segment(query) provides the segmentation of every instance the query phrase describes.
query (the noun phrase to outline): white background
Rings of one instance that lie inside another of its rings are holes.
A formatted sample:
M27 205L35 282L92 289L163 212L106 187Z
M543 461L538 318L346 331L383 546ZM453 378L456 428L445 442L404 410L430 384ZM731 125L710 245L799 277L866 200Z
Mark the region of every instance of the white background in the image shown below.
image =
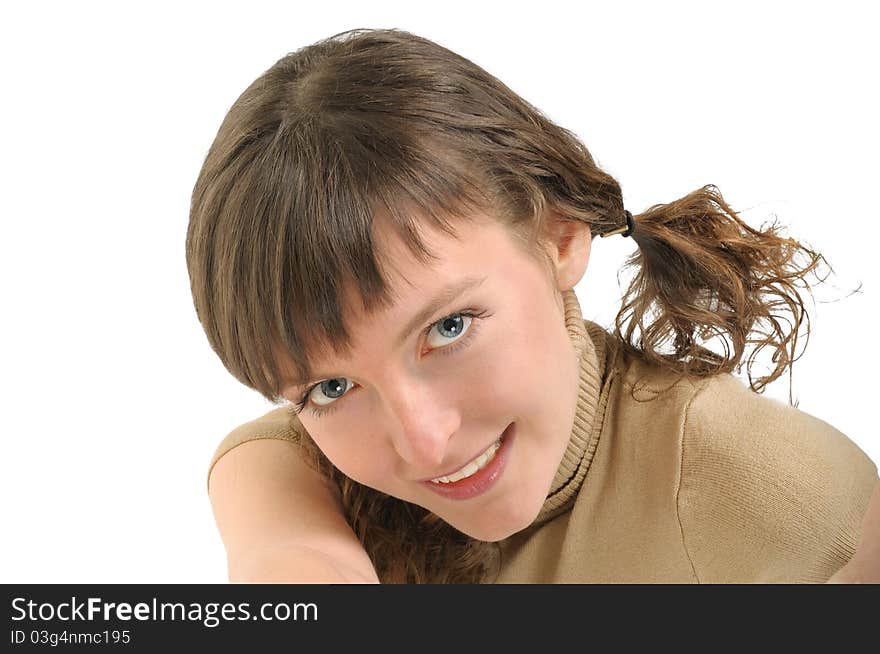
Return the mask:
M634 2L524 3L192 3L16 3L0 21L2 157L0 161L0 278L2 282L2 438L0 582L225 582L225 554L210 511L205 476L213 449L228 430L273 408L229 376L209 347L192 308L184 255L189 198L202 161L228 108L251 81L287 52L352 27L400 27L435 40L481 65L584 140L599 163L621 182L627 207L635 213L711 183L755 226L773 216L826 255L838 274L818 298L841 298L861 283L861 294L818 306L810 347L795 367L794 392L802 409L831 423L852 438L875 462L880 460L880 437L875 426L877 259L878 101L876 91L877 38L864 3L726 3ZM620 237L596 240L587 279L577 288L586 317L609 325L619 296L616 271L635 244ZM787 377L767 392L788 399Z

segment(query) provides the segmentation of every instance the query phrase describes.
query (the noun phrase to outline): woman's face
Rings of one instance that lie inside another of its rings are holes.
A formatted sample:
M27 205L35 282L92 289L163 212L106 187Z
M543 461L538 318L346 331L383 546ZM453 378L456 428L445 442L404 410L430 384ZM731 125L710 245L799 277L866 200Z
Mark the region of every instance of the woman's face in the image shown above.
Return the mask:
M360 310L360 302L349 303L346 324L353 336L351 357L315 361L315 379L304 387L287 387L283 395L295 404L308 391L307 407L299 415L302 424L327 458L349 478L385 493L426 508L462 532L484 541L498 541L528 526L540 510L567 445L576 409L578 365L565 324L561 297L547 270L519 249L504 226L483 216L478 221L457 223L458 240L432 229L421 232L429 249L441 258L429 268L417 262L387 224L378 218L373 228L398 301L392 309L367 315ZM488 450L490 456L503 433L502 445L477 473L448 484L426 481L455 472ZM575 282L583 273L589 250L589 231L577 252L561 254L584 258ZM551 253L558 265L560 252L554 243ZM557 284L573 287L570 279Z

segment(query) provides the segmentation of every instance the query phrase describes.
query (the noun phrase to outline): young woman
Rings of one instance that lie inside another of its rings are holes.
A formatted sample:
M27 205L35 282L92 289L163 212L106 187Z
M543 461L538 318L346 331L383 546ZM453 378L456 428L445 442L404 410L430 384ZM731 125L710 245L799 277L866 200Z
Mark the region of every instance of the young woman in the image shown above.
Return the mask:
M236 378L274 403L286 405L234 430L218 446L209 471L209 491L234 581L537 582L825 582L854 559L877 475L876 465L840 431L808 414L758 393L789 369L806 312L799 291L822 257L771 227L760 231L745 225L712 185L634 216L624 208L619 183L597 167L585 146L481 68L428 40L397 30L360 30L337 35L284 57L251 84L229 111L207 156L193 193L186 257L196 309L213 349ZM611 334L582 317L574 287L584 276L596 235L630 237L640 248L628 264L636 271ZM756 372L759 351L774 362L765 375ZM731 374L745 368L748 386Z

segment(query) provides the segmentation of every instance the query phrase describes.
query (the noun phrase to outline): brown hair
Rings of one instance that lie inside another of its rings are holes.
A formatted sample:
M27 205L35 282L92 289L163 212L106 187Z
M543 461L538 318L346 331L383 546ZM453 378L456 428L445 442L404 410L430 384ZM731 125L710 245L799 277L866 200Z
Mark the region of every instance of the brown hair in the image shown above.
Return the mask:
M193 191L186 250L194 306L212 347L232 375L273 403L282 403L283 376L274 355L280 346L288 353L301 380L312 377L310 362L330 347L341 353L351 345L343 317L344 288L355 288L367 312L393 303L372 239L373 218L380 209L419 261L433 258L419 237L415 222L421 218L454 237L454 222L483 211L508 225L528 254L539 257L550 209L563 220L588 223L593 236L619 228L626 221L620 184L599 168L578 137L558 126L480 67L429 40L398 30L352 30L321 41L283 57L253 82L230 108L207 155ZM798 288L822 256L779 233L777 226L757 231L744 223L710 184L668 204L656 205L636 217L633 237L639 248L626 264L635 271L614 330L630 354L695 377L739 369L744 359L752 388L759 392L794 363L798 332L807 315ZM476 582L485 580L495 553L493 546L464 535L427 510L354 482L331 464L305 432L301 441L315 466L339 486L347 520L363 544L383 582ZM753 380L754 355L769 347L775 368ZM721 338L723 354L710 349L707 342Z

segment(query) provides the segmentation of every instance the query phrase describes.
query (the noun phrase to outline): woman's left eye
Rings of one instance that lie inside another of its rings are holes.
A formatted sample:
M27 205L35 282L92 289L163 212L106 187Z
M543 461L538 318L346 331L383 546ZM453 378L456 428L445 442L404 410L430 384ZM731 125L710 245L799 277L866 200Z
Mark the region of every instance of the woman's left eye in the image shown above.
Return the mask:
M458 340L461 336L470 326L473 320L473 314L467 313L457 313L446 317L431 325L428 329L426 334L428 345L433 348L445 347L451 340ZM439 338L432 340L434 335L439 335Z

